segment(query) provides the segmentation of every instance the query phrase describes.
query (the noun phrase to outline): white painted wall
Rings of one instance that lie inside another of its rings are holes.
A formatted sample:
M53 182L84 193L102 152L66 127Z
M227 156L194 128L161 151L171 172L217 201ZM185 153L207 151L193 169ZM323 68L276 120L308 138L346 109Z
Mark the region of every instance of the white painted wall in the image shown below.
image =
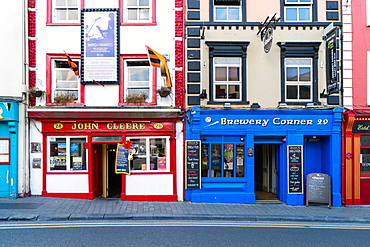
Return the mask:
M89 192L88 187L88 174L73 174L69 175L65 174L48 174L46 177L46 185L47 183L46 189L48 193L87 193Z
M173 195L173 174L161 174L155 175L149 174L151 175L136 175L126 176L126 195Z

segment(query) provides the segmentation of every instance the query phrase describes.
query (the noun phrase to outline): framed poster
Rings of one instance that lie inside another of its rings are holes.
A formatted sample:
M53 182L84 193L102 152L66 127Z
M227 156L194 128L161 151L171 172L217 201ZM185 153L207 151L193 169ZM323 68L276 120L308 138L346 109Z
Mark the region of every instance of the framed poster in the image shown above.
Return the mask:
M303 194L303 146L301 145L289 145L287 146L288 152L288 156L287 154L288 160L288 193L291 194Z
M119 84L119 70L120 66L119 53L120 49L119 48L119 9L82 9L81 14L81 84Z
M9 164L10 162L10 139L8 138L4 139L0 139L0 164Z
M129 154L129 149L124 148L124 144L117 144L116 154L115 171L118 175L119 173L124 174L130 174L130 168L128 156Z

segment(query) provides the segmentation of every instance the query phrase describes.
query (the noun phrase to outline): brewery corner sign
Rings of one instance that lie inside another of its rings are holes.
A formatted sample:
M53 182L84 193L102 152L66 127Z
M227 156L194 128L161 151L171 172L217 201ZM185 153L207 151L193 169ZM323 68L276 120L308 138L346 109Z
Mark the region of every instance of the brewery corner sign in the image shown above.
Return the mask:
M269 52L272 46L273 38L273 31L276 24L280 19L280 15L276 13L268 16L262 24L262 26L256 35L261 34L261 41L263 41L263 44L264 50L267 54Z

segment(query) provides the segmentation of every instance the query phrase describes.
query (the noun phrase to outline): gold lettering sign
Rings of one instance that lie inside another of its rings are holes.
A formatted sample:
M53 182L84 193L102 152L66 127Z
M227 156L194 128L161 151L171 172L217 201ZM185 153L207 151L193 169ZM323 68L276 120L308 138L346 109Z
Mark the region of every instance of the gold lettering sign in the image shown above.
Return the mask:
M156 123L152 126L156 129L162 129L163 128L163 124L159 123Z
M61 123L56 123L53 125L54 129L59 130L63 128L63 124Z

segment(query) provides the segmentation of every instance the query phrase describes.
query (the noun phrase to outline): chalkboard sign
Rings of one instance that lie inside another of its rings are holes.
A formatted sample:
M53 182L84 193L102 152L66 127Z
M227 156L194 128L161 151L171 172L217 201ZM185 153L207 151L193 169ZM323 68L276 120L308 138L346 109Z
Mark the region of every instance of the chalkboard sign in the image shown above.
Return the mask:
M308 206L309 202L319 203L323 203L328 204L330 209L331 203L331 192L330 194L331 189L330 180L330 176L327 175L322 173L311 173L306 176L306 186L307 190L306 197L306 206Z
M130 174L129 162L128 157L128 152L129 150L125 148L123 144L119 144L117 145L116 158L116 173Z
M302 149L302 145L288 145L288 193L291 194L303 194L303 166Z
M187 180L187 189L200 189L200 141L186 141L186 154L187 170L186 174Z

